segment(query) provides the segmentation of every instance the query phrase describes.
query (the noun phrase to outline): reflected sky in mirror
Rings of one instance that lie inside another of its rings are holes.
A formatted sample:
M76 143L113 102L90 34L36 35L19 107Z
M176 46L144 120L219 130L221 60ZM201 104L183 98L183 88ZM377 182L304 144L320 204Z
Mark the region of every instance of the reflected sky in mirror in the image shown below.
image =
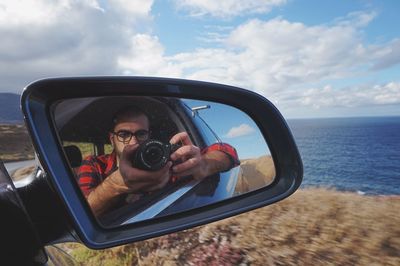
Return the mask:
M244 112L227 105L213 102L205 101L183 99L183 101L191 108L199 106L210 106L210 108L205 109L201 109L198 113L218 136L221 140L234 146L238 152L241 160L255 158L269 154L269 150L263 136L262 135L254 121Z

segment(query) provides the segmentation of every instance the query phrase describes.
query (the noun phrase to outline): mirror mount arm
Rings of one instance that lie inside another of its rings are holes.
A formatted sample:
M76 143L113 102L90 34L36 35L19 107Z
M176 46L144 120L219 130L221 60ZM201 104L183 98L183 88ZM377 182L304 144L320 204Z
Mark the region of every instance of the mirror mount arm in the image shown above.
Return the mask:
M193 107L191 108L192 112L192 117L198 116L198 112L201 110L209 109L211 108L210 105L206 105L204 106Z

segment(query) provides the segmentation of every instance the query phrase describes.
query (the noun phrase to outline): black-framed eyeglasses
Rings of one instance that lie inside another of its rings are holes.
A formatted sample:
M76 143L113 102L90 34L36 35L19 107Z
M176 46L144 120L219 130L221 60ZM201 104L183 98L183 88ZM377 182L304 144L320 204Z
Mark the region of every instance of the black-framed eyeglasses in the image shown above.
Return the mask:
M135 136L136 140L139 142L145 141L149 138L150 132L151 131L145 130L139 130L135 132L131 132L126 130L120 130L116 132L112 132L113 134L117 136L117 140L122 143L126 144L130 142L133 136Z

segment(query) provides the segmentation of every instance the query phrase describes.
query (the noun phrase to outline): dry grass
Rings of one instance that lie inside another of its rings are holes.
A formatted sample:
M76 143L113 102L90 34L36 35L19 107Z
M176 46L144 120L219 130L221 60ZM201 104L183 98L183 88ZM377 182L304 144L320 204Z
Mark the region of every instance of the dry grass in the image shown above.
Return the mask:
M186 231L103 251L92 251L80 245L71 245L73 257L87 265L164 265L247 265L400 265L400 197L364 196L324 189L302 189L282 202L228 219Z
M272 183L275 177L275 167L271 156L263 156L253 159L248 159L241 162L241 173L240 173L235 191L236 194L240 194L258 189L266 186Z
M369 197L323 189L308 189L299 191L283 202L252 212L250 217L243 215L233 219L241 228L234 240L235 246L246 248L246 259L260 266L265 262L270 265L309 265L313 264L352 265L369 265L373 264L400 265L400 215L398 211L400 207L400 197ZM221 226L231 226L229 221L222 221Z

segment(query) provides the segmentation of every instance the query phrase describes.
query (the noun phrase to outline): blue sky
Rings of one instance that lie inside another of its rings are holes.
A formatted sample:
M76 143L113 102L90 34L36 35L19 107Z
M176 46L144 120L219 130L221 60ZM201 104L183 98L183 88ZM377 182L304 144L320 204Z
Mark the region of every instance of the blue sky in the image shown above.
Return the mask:
M214 132L222 142L228 143L236 148L240 159L256 158L265 155L269 155L271 154L265 139L262 135L254 121L244 112L230 106L218 103L206 101L190 100L185 99L185 102L190 108L209 105L209 108L198 111L198 114Z
M0 0L0 75L1 79L0 92L21 92L23 87L37 79L54 76L99 75L138 75L172 77L203 80L233 85L260 93L274 103L286 118L400 115L400 28L400 1L376 1L368 0L338 1L254 0L241 1L227 0L170 0L164 1L154 0L61 0L57 1L35 0L8 1Z
M171 1L155 1L153 8L153 12L155 20L155 25L154 32L165 46L167 55L193 50L193 47L204 47L208 45L198 39L208 28L213 26L234 27L246 22L247 20L256 18L263 20L269 20L277 17L281 17L294 22L301 22L310 26L315 25L328 24L352 12L369 11L378 13L378 15L364 33L367 41L372 42L387 41L400 36L400 28L392 24L399 22L398 13L400 10L400 4L396 1L348 1L342 0L337 1L333 0L321 1L316 0L300 1L291 0L286 4L276 8L265 14L256 14L218 19L210 15L198 19L194 19L185 12L179 11L171 3ZM176 32L179 28L179 34L171 34L171 31Z

